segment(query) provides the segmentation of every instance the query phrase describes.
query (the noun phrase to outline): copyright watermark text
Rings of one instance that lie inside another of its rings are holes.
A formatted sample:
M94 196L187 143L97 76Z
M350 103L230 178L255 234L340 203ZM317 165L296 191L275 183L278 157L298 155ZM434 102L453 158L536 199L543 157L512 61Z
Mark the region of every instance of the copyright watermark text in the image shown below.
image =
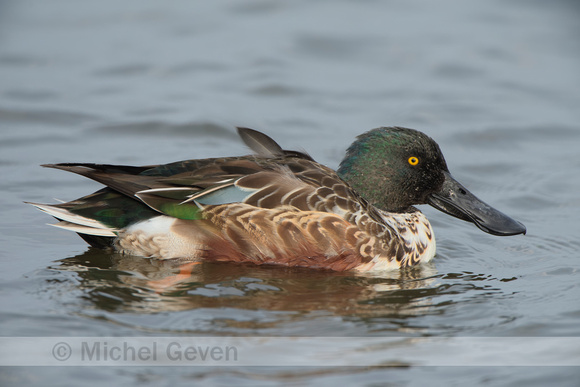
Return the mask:
M179 362L183 361L192 362L238 362L238 348L231 345L198 345L191 343L177 341L155 340L150 342L118 341L113 342L92 340L81 342L79 355L82 362L152 362L160 361ZM58 360L64 361L70 359L72 351L71 346L64 342L58 342L53 349L53 356Z
M580 337L196 337L175 336L171 337L0 337L0 366L221 366L319 366L323 367L384 365L390 363L432 366L580 366ZM432 356L433 353L445 353L445 356Z
M159 362L163 364L180 363L218 364L238 362L239 358L238 348L234 345L222 344L209 342L205 339L196 340L187 338L156 338L152 339L142 338L109 338L103 339L99 338L81 339L74 338L70 340L55 343L51 351L52 358L61 363L70 362L88 365L102 363L110 365L146 364Z

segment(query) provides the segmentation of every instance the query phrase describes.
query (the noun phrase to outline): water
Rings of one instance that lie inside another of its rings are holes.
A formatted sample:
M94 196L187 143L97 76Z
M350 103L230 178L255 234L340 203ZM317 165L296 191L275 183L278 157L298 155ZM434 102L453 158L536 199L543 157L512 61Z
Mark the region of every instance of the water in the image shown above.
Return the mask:
M577 337L580 332L580 242L576 220L579 215L580 67L578 4L572 1L412 1L178 2L128 1L60 2L5 1L0 4L0 213L0 328L3 336L206 336L423 337ZM247 152L232 130L235 125L254 127L268 133L286 148L306 150L319 161L336 168L353 137L376 126L399 125L423 130L439 142L453 175L482 199L527 225L528 235L498 239L430 208L423 208L435 228L439 253L432 264L407 272L375 277L282 268L209 264L197 265L190 276L176 277L178 270L156 262L91 251L77 235L46 226L49 217L21 203L74 199L98 188L96 183L64 172L40 168L38 164L60 162L96 162L140 165ZM32 367L0 369L1 385L188 385L195 383L213 385L356 385L440 385L579 385L580 371L577 367L423 367L407 355L413 344L378 350L368 347L367 367L323 367L313 353L299 353L312 361L312 367ZM454 354L433 351L431 360ZM401 364L405 367L371 367L381 364ZM298 347L279 349L294 354Z

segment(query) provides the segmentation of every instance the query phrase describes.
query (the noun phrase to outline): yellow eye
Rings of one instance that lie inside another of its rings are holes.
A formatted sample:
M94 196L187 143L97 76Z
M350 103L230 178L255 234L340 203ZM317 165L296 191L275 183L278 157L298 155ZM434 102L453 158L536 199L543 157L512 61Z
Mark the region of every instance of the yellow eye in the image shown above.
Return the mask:
M419 159L417 157L413 156L411 156L410 158L409 156L408 162L410 165L415 166L419 163Z

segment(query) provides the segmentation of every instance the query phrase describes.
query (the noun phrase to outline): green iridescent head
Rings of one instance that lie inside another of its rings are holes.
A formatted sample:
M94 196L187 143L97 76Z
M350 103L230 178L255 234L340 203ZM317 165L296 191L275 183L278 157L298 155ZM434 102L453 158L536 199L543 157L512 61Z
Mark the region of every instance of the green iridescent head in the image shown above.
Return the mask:
M425 134L416 130L399 127L381 127L367 132L359 136L355 142L348 148L347 153L338 170L339 176L348 183L369 202L378 208L389 211L404 211L413 205L427 203L428 195L439 190L445 179L444 172L449 172L444 158L437 143Z

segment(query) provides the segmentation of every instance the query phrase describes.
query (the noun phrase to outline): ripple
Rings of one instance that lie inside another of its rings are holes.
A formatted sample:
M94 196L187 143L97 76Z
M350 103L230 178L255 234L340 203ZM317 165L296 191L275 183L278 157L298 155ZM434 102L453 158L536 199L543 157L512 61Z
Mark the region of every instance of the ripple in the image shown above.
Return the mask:
M195 122L180 124L176 124L160 121L143 121L141 122L133 122L125 124L117 124L95 127L88 130L95 134L109 136L112 134L118 135L139 136L147 135L166 136L169 134L191 137L197 137L201 135L208 135L223 138L238 138L232 128L227 127L208 122Z
M578 251L580 251L580 240L572 240L566 236L559 236L548 234L544 235L540 234L541 235L530 236L528 245L540 251L556 254L563 257L570 257L576 255Z
M153 67L149 65L141 64L127 64L125 65L108 67L103 69L94 71L92 75L103 77L110 77L114 78L121 77L133 76L142 75L153 71Z
M511 148L517 143L524 141L542 141L565 140L569 141L572 138L580 137L580 131L576 128L558 125L550 125L530 127L513 127L491 128L480 131L472 131L461 133L454 135L454 141L463 145L467 145L476 143L481 146Z
M46 64L47 60L33 55L12 53L14 54L6 54L0 55L0 66L5 67L11 67L20 68L30 66L37 66Z
M452 63L446 63L438 66L433 70L433 75L436 77L442 77L451 79L456 80L463 79L467 79L471 80L474 78L484 76L485 72L479 68L473 66L469 66Z
M298 51L311 55L328 59L330 58L337 59L351 60L363 51L372 47L379 42L377 39L366 36L365 37L345 36L335 36L312 34L305 34L298 37L295 42Z
M258 15L264 13L269 13L277 11L283 9L289 5L282 2L275 2L260 0L262 1L243 2L235 3L229 7L233 12L237 14L241 14Z
M281 84L269 84L267 85L261 86L254 88L250 91L252 94L259 95L275 97L284 96L291 96L306 92L297 88Z
M39 123L45 125L50 125L59 126L63 125L72 126L76 126L100 119L97 116L89 114L65 111L57 110L38 110L28 109L24 110L8 109L0 109L0 121L21 124Z
M4 93L8 98L15 100L33 102L39 101L54 100L59 95L53 91L45 90L9 90Z
M35 144L40 144L44 145L53 144L71 144L76 141L70 136L51 134L53 135L30 135L26 134L24 135L3 138L0 142L0 149L5 148L24 147L28 147Z

